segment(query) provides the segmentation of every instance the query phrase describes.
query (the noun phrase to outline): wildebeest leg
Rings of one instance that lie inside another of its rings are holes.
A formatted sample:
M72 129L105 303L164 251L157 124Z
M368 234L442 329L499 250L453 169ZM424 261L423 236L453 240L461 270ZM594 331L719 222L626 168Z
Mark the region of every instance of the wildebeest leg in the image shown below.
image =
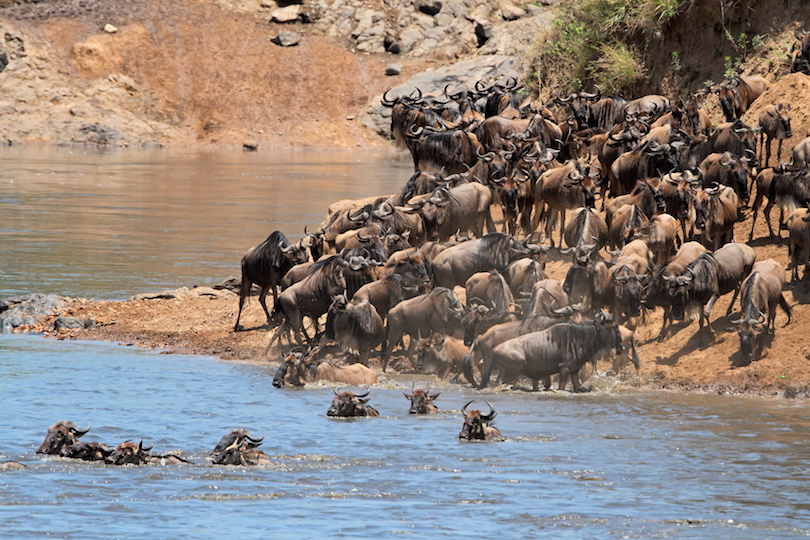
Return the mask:
M781 155L781 151L782 143L783 139L779 138L781 139L777 139L778 146L777 151L777 160L776 160L778 163ZM764 166L767 167L767 164Z
M560 235L559 246L562 247L563 243L564 230L565 226L566 211L564 207L560 212L560 220L559 225Z
M773 206L774 205L773 201L769 200L763 211L763 212L769 232L770 237L772 238L777 235L774 234L770 219L770 213ZM781 231L781 226L780 229Z
M551 376L546 375L548 376L543 377L544 391L549 391L551 387Z
M558 390L564 391L567 384L569 373L569 369L562 364L560 364L560 370L558 384Z
M660 342L664 340L667 323L669 319L670 308L668 307L664 309L663 323L662 327L657 339Z
M267 326L269 327L271 323L271 318L270 314L266 305L266 298L269 286L264 286L266 287L262 287L259 298L259 301L266 315L267 321ZM274 306L277 301L275 286L271 289L273 290Z
M248 280L247 280L243 274L240 287L240 292L239 309L237 319L234 328L234 332L239 331L243 329L239 323L245 299L249 294L252 283Z
M570 372L570 376L573 388L573 393L580 393L582 390L579 378L579 371L574 372Z

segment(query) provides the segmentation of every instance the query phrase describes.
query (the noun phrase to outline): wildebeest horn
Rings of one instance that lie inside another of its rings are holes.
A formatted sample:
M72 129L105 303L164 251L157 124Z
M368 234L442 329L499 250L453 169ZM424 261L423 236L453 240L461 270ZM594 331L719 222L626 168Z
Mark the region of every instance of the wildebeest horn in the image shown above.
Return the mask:
M580 92L580 97L585 98L583 99L593 100L597 99L601 94L601 90L599 86L598 85L594 85L595 91L596 89L595 93L592 93Z
M422 100L423 94L422 96L422 91L417 87L416 87L409 97L414 103L419 102ZM418 94L416 98L411 97L415 91Z
M145 448L143 446L143 440L141 437L141 441L140 439L138 447L139 448L139 452L141 451L146 452L150 451L153 447L153 444Z
M562 97L562 90L559 90L557 94L556 101L559 103L568 103L576 96L572 93L569 97L565 98Z
M492 405L487 401L484 402L489 406L490 410L490 414L486 415L482 415L482 419L486 420L487 421L491 421L496 417L497 413Z
M66 422L62 422L63 425L72 432L77 438L82 436L87 433L90 429L90 424L83 430L79 429L71 420Z
M244 437L254 443L258 443L262 441L264 437L264 434L257 438L255 438L246 430L244 430Z
M370 392L371 391L367 389L367 391L363 394L355 394L355 397L360 398L362 398L368 396Z
M475 399L468 401L464 406L463 406L461 411L462 413L462 415L466 416L466 409L469 405L475 401Z
M385 91L382 97L381 101L382 105L389 108L394 106L395 105L395 101L387 98L387 94L393 89L389 87L389 89Z

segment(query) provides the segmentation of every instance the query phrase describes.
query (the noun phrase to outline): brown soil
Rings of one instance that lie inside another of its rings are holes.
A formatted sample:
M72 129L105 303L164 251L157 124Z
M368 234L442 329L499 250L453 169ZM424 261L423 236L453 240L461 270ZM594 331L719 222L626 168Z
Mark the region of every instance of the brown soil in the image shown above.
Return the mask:
M244 12L209 1L137 2L115 0L99 3L98 10L53 2L0 9L0 18L25 37L25 48L38 75L27 79L31 96L18 96L15 101L28 103L31 117L42 118L41 108L51 115L51 97L67 87L78 92L70 98L81 103L101 83L123 75L133 82L118 100L103 87L103 110L96 110L98 99L89 102L80 113L101 124L116 114L132 113L140 121L168 124L179 131L165 134L160 143L240 145L247 140L257 140L261 149L374 147L384 143L355 119L377 95L431 65L427 60L396 58L404 66L401 76L384 77L384 68L393 58L354 54L335 41L312 33L310 25L279 25L267 23L267 10ZM299 47L282 48L269 41L283 28L303 34ZM107 21L119 27L113 35L101 31ZM19 82L3 73L0 82L20 86ZM49 140L47 131L44 140L71 141L69 134ZM3 131L11 138L13 125ZM125 120L121 130L129 130Z

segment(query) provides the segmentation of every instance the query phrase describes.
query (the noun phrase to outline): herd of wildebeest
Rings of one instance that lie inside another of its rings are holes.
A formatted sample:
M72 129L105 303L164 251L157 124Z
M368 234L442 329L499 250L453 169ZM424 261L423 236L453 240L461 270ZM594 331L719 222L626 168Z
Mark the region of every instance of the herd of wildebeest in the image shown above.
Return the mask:
M357 386L375 384L378 374L367 366L372 352L379 346L381 371L387 370L394 349L407 343L406 355L413 370L434 372L443 379L460 371L473 386L484 389L496 369L502 382L514 382L521 375L548 389L555 374L563 391L570 377L574 391L580 391L579 369L610 353L625 354L639 368L632 335L647 311L662 308L664 315L659 340L666 339L669 323L697 316L713 336L710 313L718 297L733 293L726 315L731 314L739 295L736 323L743 362L759 358L765 333L774 333L777 305L791 318L791 309L782 295L786 269L774 259L758 260L750 245L734 242L734 227L751 215L750 242L761 205L771 239L787 228L793 283L804 265L803 286L807 291L810 250L810 136L792 147L789 160L772 164L771 143L776 140L778 162L783 139L792 137L789 103L766 103L755 125L746 125L740 118L771 84L756 75L733 77L714 87L726 121L715 126L696 97L672 99L653 94L630 100L595 91L556 95L556 111L524 97L514 77L425 96L417 89L407 95L383 96L382 104L391 109L391 130L397 146L411 151L415 172L398 193L340 204L317 230L293 244L278 230L243 256L237 332L244 303L254 283L261 288L259 299L272 332L269 349L285 337L290 346L273 380L274 387L324 380ZM79 443L85 432L68 421L52 426L38 452L116 464L185 463L177 454L154 455L141 443L127 441L112 450L102 443ZM210 455L214 464L253 465L270 461L247 430L238 428L222 438ZM459 439L493 440L501 437L491 423L496 411L466 410L472 401L462 408L464 423ZM379 416L365 395L338 390L326 415L338 417ZM563 284L544 275L547 251L555 247L572 261ZM318 359L312 348L325 336L347 353L345 365ZM412 388L410 413L435 413L436 393ZM791 58L794 71L810 70L810 34L803 32ZM780 208L779 228L775 233L769 218L773 205ZM501 210L501 231L491 216L493 205ZM453 293L456 286L464 287L466 306ZM265 303L268 290L274 295L272 314ZM304 318L311 320L312 337L305 328ZM319 319L326 314L325 330L320 330Z
M278 387L323 379L352 384L374 384L377 374L366 366L378 346L381 369L385 372L397 347L404 347L412 370L439 374L461 373L477 388L485 387L496 369L502 382L513 382L521 375L548 389L555 374L562 391L570 378L575 392L580 390L579 370L615 350L639 366L632 335L649 311L660 307L664 314L659 341L672 332L671 322L697 318L712 336L711 311L719 296L734 293L726 314L738 327L741 363L760 358L765 333L774 333L777 305L791 318L791 310L782 294L786 269L773 259L758 261L750 245L734 242L734 228L749 215L754 222L762 206L771 237L778 237L769 220L773 205L780 207L780 230L787 227L794 282L810 253L810 136L792 147L789 160L779 161L782 141L792 136L789 102L763 105L756 125L748 125L740 118L772 83L756 75L732 77L714 88L727 121L714 126L696 96L676 100L653 94L630 100L595 91L556 95L554 110L524 97L514 77L453 90L449 84L440 95L427 96L417 89L406 95L383 95L382 103L391 109L391 130L397 145L411 151L415 172L398 193L333 205L325 222L293 244L278 230L243 256L239 311L234 330L239 330L243 304L254 283L262 289L259 298L272 332L268 349L286 339L293 348L286 354L273 383ZM563 284L544 275L545 261L550 248L572 260ZM349 359L343 367L309 352L324 337L337 343ZM465 287L465 304L456 297L454 287ZM264 301L269 290L274 298L272 314ZM776 159L770 154L773 140L778 141ZM326 315L322 332L318 319Z

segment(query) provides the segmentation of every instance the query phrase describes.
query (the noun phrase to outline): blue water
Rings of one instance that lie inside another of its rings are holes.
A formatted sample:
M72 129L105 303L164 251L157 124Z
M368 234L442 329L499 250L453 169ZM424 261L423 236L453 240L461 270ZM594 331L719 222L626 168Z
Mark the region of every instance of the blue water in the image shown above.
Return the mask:
M25 463L27 470L0 472L0 537L104 538L129 536L214 538L223 535L252 538L387 537L477 537L634 538L790 538L810 535L810 490L807 442L809 408L802 404L723 397L612 390L577 396L566 394L480 393L454 385L443 388L437 404L445 413L432 417L411 417L402 391L410 388L409 381L391 382L371 391L371 403L381 412L381 419L335 420L325 416L334 388L273 389L271 366L182 356L90 342L60 342L33 336L0 336L0 394L4 411L0 432L1 457ZM113 467L34 454L50 425L62 419L93 427L83 440L114 444L142 438L158 452L180 449L195 464L178 466ZM272 466L256 468L214 467L206 456L223 434L237 426L265 435L264 450L274 458ZM472 397L484 397L498 409L497 425L507 440L499 443L464 443L457 441L461 406Z

